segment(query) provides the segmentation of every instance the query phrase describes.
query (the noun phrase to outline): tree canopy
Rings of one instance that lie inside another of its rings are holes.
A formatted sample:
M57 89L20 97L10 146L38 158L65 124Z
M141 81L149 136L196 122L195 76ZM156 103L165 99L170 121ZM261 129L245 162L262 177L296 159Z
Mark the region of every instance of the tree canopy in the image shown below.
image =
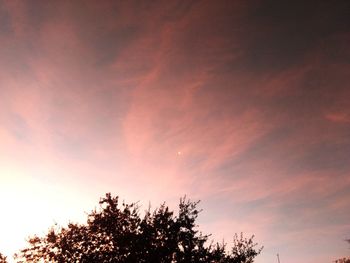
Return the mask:
M347 258L343 257L345 258L338 259L333 262L337 263L350 263L350 258ZM346 239L345 241L349 243L350 243L350 239Z
M198 202L193 202L185 198L180 199L179 210L177 215L164 204L152 212L148 209L141 217L137 203L127 204L123 202L120 206L118 197L114 197L109 193L99 201L100 209L91 211L85 224L70 223L67 227L52 227L44 237L34 236L29 239L28 247L21 250L15 257L18 262L116 262L150 262L154 263L171 262L210 262L233 263L252 263L255 257L260 254L262 248L258 248L257 244L253 242L253 237L245 238L241 235L235 235L232 249L227 249L226 244L208 243L209 235L204 235L197 230L196 220L200 211L197 208Z
M7 257L3 255L0 253L0 263L7 263Z

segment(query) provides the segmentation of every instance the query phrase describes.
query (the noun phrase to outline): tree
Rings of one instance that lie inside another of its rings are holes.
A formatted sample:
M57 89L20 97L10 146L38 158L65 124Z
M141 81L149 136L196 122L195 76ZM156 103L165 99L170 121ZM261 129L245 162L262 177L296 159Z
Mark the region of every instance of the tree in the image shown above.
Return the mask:
M339 259L334 261L336 263L350 263L350 258L343 258ZM345 241L349 243L350 243L350 239L346 239Z
M0 263L7 263L7 257L3 255L2 254L1 252L0 255Z
M343 259L339 259L334 262L336 263L350 263L350 259L348 258L341 258Z
M180 200L178 216L163 203L159 208L152 212L148 209L143 217L140 216L138 204L124 204L124 201L120 207L118 197L112 197L110 193L100 200L100 211L94 210L88 215L87 224L75 224L71 223L66 227L52 227L44 237L35 236L29 239L29 245L15 256L18 262L37 262L41 260L45 262L126 262L152 262L156 263L175 262L210 262L233 263L251 263L256 256L261 252L262 248L256 248L257 244L253 242L253 236L248 239L235 235L232 249L228 252L225 244L206 244L210 235L204 235L196 230L196 220L200 211L197 208L198 202L192 202L184 198Z

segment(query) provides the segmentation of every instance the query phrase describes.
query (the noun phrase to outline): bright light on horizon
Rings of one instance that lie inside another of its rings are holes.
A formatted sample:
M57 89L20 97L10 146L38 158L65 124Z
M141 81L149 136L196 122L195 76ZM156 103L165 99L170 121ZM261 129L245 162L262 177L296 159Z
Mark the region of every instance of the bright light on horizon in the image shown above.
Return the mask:
M47 230L56 223L63 226L69 223L69 221L76 222L83 222L87 219L85 212L91 211L93 207L91 201L82 193L73 192L69 186L65 186L48 182L43 182L34 177L30 176L30 171L26 171L13 167L0 167L0 174L2 178L2 183L0 186L0 200L2 200L2 215L0 218L0 232L2 236L0 240L0 251L10 257L16 252L27 245L26 240L29 236L45 234Z

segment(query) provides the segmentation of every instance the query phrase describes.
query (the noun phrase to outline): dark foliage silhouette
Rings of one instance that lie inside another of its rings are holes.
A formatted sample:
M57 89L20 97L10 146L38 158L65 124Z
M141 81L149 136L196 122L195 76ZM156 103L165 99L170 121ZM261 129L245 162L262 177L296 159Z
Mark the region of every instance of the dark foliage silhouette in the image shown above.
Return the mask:
M114 197L108 194L100 200L100 211L94 210L88 215L87 224L76 224L70 223L66 228L52 227L44 237L35 236L29 239L29 246L15 256L18 262L36 262L40 260L47 262L148 262L156 263L167 262L207 262L238 263L251 263L257 255L261 252L262 248L256 248L257 244L252 241L253 237L247 239L242 236L235 235L232 249L227 253L226 244L206 244L210 236L197 232L195 222L200 212L197 207L198 202L192 202L184 198L180 200L179 211L177 216L164 204L153 212L149 209L141 218L137 204L125 204L119 205L118 197Z
M339 259L334 261L336 263L350 263L350 258L343 258ZM345 241L349 243L350 243L350 239L346 239Z
M340 259L333 261L336 263L350 263L350 258L344 258Z
M0 255L0 263L7 263L7 257L3 255L2 254L1 252Z

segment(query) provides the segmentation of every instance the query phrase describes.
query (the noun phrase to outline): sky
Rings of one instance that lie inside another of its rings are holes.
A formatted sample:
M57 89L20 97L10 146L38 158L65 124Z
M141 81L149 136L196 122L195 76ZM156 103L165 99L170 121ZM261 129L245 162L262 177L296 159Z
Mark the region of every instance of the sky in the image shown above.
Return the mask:
M165 200L173 210L181 197L186 195L193 200L201 200L200 229L218 241L224 239L230 244L234 233L244 232L246 236L255 235L255 240L265 248L256 263L277 262L276 253L283 263L325 263L350 254L349 246L344 240L350 237L350 1L190 1L34 1L0 0L0 208L0 251L8 255L25 246L25 238L34 234L44 234L53 223L84 222L87 213L97 206L99 198L109 192L128 202L139 201L146 209L150 202L154 208Z

